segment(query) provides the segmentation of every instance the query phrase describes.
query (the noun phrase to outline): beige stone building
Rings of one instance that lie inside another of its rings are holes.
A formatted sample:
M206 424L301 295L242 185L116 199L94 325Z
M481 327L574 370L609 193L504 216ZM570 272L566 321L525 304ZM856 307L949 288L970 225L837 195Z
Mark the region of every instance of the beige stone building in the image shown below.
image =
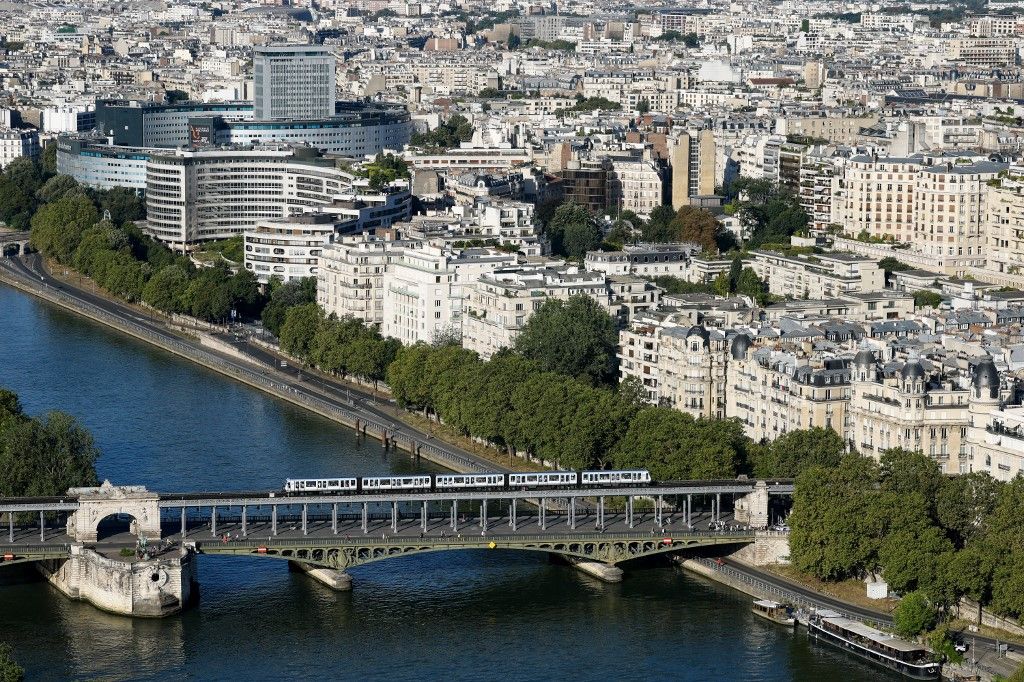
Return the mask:
M689 205L698 197L715 195L717 173L716 164L717 155L715 138L712 130L706 129L699 131L682 131L669 141L669 160L672 172L671 200L674 210Z
M897 369L892 363L880 366L870 348L862 347L853 360L849 410L850 428L847 437L850 445L864 455L878 459L886 449L901 448L922 452L936 460L946 474L955 474L964 471L968 456L967 435L970 418L968 414L970 391L960 387L933 371L927 371L919 358L912 352L908 360Z
M463 347L476 352L483 358L489 358L500 349L511 347L519 332L533 314L548 299L568 300L571 296L584 295L594 299L606 309L610 309L611 303L604 273L583 271L576 267L554 267L521 265L500 268L480 276L466 286L465 312L461 322Z
M884 271L871 259L851 254L837 253L789 256L774 251L751 251L752 261L751 266L761 279L768 282L769 290L772 294L800 299L812 299L833 298L851 294L884 290Z

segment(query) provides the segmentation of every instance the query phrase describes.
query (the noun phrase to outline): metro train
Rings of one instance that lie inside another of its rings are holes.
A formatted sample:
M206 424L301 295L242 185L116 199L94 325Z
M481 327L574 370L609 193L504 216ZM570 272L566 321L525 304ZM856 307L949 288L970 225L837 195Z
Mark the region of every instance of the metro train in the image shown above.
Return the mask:
M548 488L625 486L651 484L652 478L648 470L622 470L618 471L567 471L511 473L440 474L385 477L294 479L286 479L283 489L286 494L337 492L364 493L399 490L403 491L436 492L459 490L523 490Z

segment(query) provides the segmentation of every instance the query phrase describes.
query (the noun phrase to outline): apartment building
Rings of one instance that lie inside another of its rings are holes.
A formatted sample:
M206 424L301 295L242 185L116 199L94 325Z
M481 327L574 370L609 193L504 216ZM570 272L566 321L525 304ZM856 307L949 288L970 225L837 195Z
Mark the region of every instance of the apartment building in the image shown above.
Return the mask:
M489 358L500 349L512 347L517 334L547 299L567 300L574 296L583 295L591 298L608 310L612 305L604 273L583 270L574 266L517 265L497 269L482 275L475 281L466 284L465 315L461 317L463 346L478 353L483 358Z
M709 129L698 131L682 131L669 141L669 161L672 173L671 196L672 207L677 210L692 203L694 199L714 195L716 187L716 173L717 153L714 132Z
M326 314L340 317L351 316L363 320L368 324L384 324L384 301L386 286L386 274L391 264L404 250L419 248L423 242L405 240L395 241L364 233L359 235L339 236L332 242L324 246L320 255L317 276L317 299Z
M0 129L0 170L2 170L13 161L22 157L26 157L32 160L38 159L41 150L37 131L29 130Z
M770 293L800 299L822 299L833 298L858 293L884 290L884 271L871 259L844 253L831 253L789 256L777 252L753 250L749 253L753 259L751 266L761 279L768 283Z
M417 249L403 249L391 263L385 279L382 334L396 338L406 345L418 342L433 343L442 338L460 339L462 334L463 309L469 286L485 274L515 264L516 256L489 249L474 248L458 250L433 241Z
M621 251L588 251L585 257L584 263L586 270L597 271L610 275L636 275L649 278L661 276L672 276L687 280L693 257L701 252L701 246L691 243L639 243L624 245Z

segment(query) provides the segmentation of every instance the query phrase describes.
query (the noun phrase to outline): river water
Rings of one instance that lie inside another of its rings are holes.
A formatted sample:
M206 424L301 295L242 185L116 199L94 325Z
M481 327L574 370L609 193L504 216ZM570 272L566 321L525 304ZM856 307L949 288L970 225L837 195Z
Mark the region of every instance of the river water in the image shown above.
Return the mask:
M385 677L390 680L592 679L665 680L878 680L884 673L837 650L809 643L803 631L795 633L752 616L746 595L665 566L629 570L622 584L606 585L537 554L493 551L438 553L379 562L353 570L354 591L336 594L277 561L208 556L200 558L201 603L180 616L154 622L111 616L83 603L70 602L43 582L0 587L0 641L9 641L30 679L292 679ZM361 442L347 429L0 285L0 385L18 392L29 414L57 408L77 415L92 432L102 452L97 472L115 483L148 485L151 489L180 491L278 486L288 475L371 474L411 470L414 466L404 454L385 454L375 442Z

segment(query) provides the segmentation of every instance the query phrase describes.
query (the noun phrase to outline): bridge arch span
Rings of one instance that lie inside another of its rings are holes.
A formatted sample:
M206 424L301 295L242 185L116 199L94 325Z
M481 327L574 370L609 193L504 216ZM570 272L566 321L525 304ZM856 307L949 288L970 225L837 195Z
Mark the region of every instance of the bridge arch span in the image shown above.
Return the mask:
M739 544L753 541L752 533L734 535L727 534L684 536L677 538L630 538L594 537L590 538L522 540L514 537L472 537L439 542L436 537L418 540L397 538L393 542L381 541L362 543L326 545L304 544L266 546L257 542L197 543L196 548L199 553L260 557L280 559L343 571L359 566L384 560L433 552L499 549L538 552L614 565L642 558L716 544Z

